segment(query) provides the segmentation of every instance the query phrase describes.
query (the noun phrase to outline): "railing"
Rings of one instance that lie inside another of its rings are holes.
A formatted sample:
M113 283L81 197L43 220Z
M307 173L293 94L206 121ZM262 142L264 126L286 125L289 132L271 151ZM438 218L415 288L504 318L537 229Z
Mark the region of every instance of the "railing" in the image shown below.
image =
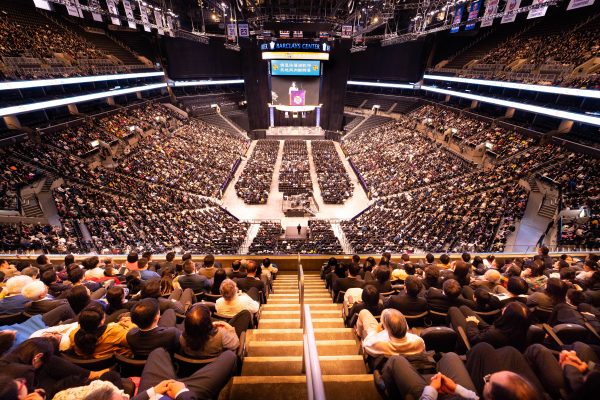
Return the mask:
M298 264L298 281L301 327L303 330L303 368L306 377L308 400L326 400L325 394L315 337L310 308L308 304L304 305L304 273L299 252L297 256Z

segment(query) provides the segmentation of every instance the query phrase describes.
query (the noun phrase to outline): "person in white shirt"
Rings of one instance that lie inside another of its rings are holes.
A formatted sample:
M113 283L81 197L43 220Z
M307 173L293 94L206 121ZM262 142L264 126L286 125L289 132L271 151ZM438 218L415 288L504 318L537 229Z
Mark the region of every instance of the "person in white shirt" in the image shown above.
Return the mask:
M223 297L219 298L216 302L216 312L220 315L231 318L243 310L247 310L254 315L259 310L260 304L245 293L238 292L237 284L232 279L225 279L221 284L220 289L220 293Z
M378 323L371 313L365 309L359 313L356 329L358 334L362 339L362 346L365 352L369 355L375 357L382 355L388 357L401 354L406 355L415 355L425 352L425 344L422 338L417 335L408 332L408 324L403 314L399 311L395 309L384 309L381 316L381 323Z

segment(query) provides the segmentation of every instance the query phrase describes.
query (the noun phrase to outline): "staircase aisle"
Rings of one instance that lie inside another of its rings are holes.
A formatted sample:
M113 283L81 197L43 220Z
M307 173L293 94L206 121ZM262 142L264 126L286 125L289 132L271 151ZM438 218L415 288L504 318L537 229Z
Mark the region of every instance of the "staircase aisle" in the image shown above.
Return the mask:
M268 303L261 308L261 315L258 329L247 330L246 347L246 355L240 377L234 377L229 393L229 399L269 398L269 400L304 400L308 398L305 375L303 369L303 331L301 327L297 276L279 274L273 285L274 293L269 296ZM345 400L352 392L352 398L369 399L379 399L372 376L366 373L366 368L362 357L359 353L359 345L352 330L345 327L341 316L341 305L334 304L318 275L305 275L305 301L310 307L327 400Z

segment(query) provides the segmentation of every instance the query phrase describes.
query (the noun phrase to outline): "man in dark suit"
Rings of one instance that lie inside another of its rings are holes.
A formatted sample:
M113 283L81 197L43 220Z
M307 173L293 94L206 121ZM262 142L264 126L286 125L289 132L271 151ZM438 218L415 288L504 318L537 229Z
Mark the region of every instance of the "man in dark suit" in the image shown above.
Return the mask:
M190 376L177 380L171 357L165 349L157 348L150 354L143 370L137 395L131 400L146 400L163 396L176 400L190 400L217 399L221 391L236 371L237 356L229 350L222 353L213 361Z
M228 278L234 280L238 278L244 278L247 276L247 272L241 271L241 262L240 260L236 260L232 262L232 271L227 274Z
M247 276L243 278L239 278L235 280L236 283L239 289L245 292L247 292L250 288L255 287L258 291L262 291L263 295L263 300L266 295L266 290L265 283L261 280L256 277L257 267L257 263L253 260L249 260L247 264Z
M182 289L191 289L195 293L210 290L211 284L209 280L206 276L197 274L195 272L195 264L190 260L183 263L183 270L184 274L178 277L177 280Z
M360 266L353 264L347 265L348 276L345 278L337 278L337 275L333 275L332 287L334 294L334 300L337 300L338 293L341 291L345 291L351 288L362 288L365 286L365 282L360 279Z
M448 309L453 306L458 307L464 305L472 309L475 309L475 304L472 300L466 299L461 295L462 289L459 283L454 279L448 279L443 283L442 290L433 287L427 290L425 295L428 305L431 310L443 313L447 313Z
M427 300L418 296L422 288L422 284L419 278L411 275L406 278L405 283L405 292L400 294L391 296L387 298L384 304L384 308L393 308L405 315L417 315L427 311L428 307Z
M131 311L131 320L139 327L128 331L126 339L133 353L136 358L147 358L152 351L157 348L163 348L171 353L175 351L179 348L179 339L181 332L175 326L176 318L174 310L166 310L161 319L159 304L156 299L146 298L135 304Z

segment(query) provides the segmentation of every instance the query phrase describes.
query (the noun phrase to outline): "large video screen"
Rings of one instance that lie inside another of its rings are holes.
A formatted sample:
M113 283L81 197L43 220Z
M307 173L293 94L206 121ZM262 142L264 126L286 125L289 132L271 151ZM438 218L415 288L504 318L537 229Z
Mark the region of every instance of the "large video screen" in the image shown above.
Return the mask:
M320 77L314 77L299 76L289 77L281 77L271 76L271 99L273 105L298 106L318 106L319 102L320 82Z
M320 61L312 60L271 60L271 76L320 76Z

